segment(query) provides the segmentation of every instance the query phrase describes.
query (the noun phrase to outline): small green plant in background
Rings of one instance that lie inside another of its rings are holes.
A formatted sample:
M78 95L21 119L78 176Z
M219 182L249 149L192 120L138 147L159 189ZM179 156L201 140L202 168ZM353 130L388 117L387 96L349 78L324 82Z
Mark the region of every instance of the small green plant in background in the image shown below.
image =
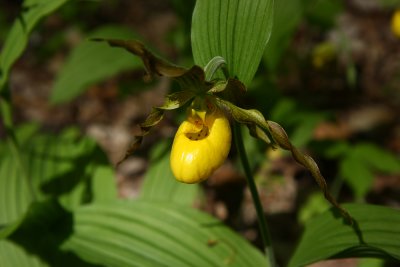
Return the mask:
M118 200L112 167L99 147L75 128L67 128L56 136L39 133L37 125L14 126L7 82L11 67L24 50L30 33L39 20L63 6L69 1L37 0L24 2L25 9L10 31L0 57L0 106L7 137L0 145L0 266L263 266L276 266L273 247L266 221L243 143L241 124L246 126L252 135L268 143L289 151L296 161L308 169L334 208L307 219L305 231L287 266L302 266L330 258L371 257L400 260L400 212L391 208L366 204L346 204L341 207L330 194L316 163L308 156L301 153L290 141L282 127L275 122L268 120L258 110L241 108L240 100L251 83L261 60L268 60L270 52L264 53L270 34L281 27L278 22L273 25L273 12L279 4L263 0L247 1L197 0L192 18L191 40L195 66L191 68L179 67L158 57L140 42L132 39L138 37L128 30L113 26L99 28L87 36L104 42L86 41L74 50L57 79L50 99L55 104L69 101L81 93L87 85L112 76L121 71L135 68L143 63L149 79L163 74L180 84L181 90L168 95L163 105L155 108L141 126L142 132L136 138L126 157L133 152L152 128L161 121L166 111L182 107L189 107L188 121L194 125L184 138L214 138L211 131L216 118L233 118L234 139L257 211L263 244L264 254L218 220L192 207L202 189L197 184L189 185L174 181L178 171L170 168L169 142L161 142L152 149L150 165L139 198L134 200ZM360 144L352 146L346 143L328 150L328 156L335 158L341 157L340 174L352 187L358 200L365 194L371 186L371 172L375 170L392 172L398 171L399 163L395 158L373 146ZM184 169L181 177L184 182L198 182L205 179L226 158L230 145L229 125L217 133L218 140L226 143L225 149L215 166L210 167L215 158L185 163L187 167L198 166L200 171L194 174ZM317 114L298 131L307 132L322 118ZM293 117L294 125L310 117L306 112ZM125 51L108 47L105 42L125 49L139 57L128 57ZM299 134L295 144L303 146L309 141ZM286 29L277 37L282 38L292 30ZM279 59L273 59L268 64L273 67ZM197 145L195 140L187 141L188 146ZM179 154L186 153L184 148L178 146ZM178 158L172 156L171 160L180 163Z

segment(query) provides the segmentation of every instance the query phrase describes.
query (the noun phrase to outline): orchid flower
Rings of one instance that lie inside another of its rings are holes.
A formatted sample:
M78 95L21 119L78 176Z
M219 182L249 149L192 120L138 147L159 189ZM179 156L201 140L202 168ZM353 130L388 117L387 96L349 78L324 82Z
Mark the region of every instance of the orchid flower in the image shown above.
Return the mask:
M243 109L232 103L242 96L246 89L243 83L237 79L230 77L225 68L225 60L221 57L215 57L203 68L196 65L189 69L177 66L162 59L151 52L140 42L136 40L92 39L96 41L106 41L112 46L121 47L141 58L146 70L145 80L149 80L156 76L165 76L177 81L182 90L166 96L164 104L158 107L153 107L152 111L141 125L141 134L135 137L134 141L120 162L123 161L139 147L143 139L153 127L157 125L162 119L165 111L172 110L188 105L187 118L181 124L175 136L170 157L171 170L178 181L186 183L197 183L205 180L220 166L224 163L229 153L231 142L231 135L230 120L247 126L252 136L262 140L271 145L290 151L295 160L309 170L323 192L327 200L340 211L352 223L351 216L336 201L330 194L325 180L315 162L311 157L300 152L290 141L284 129L277 123L265 119L262 113L254 109ZM223 71L225 78L221 78L216 74L219 69Z

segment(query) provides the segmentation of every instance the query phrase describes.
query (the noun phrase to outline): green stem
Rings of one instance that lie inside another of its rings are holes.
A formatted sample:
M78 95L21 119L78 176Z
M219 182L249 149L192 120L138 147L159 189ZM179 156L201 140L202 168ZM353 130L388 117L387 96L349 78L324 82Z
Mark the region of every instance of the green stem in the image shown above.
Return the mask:
M263 208L261 202L256 185L253 178L250 166L248 160L243 141L240 125L236 122L234 125L234 138L237 150L239 154L240 158L245 174L247 181L252 197L256 211L258 219L261 236L263 242L265 254L269 261L271 267L275 267L276 265L272 244L270 235L264 214Z

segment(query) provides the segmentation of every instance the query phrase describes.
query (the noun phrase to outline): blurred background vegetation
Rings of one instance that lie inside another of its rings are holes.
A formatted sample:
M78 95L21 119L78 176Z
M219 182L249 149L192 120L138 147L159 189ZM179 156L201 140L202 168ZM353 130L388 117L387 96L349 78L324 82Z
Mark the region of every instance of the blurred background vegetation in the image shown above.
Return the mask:
M400 3L394 0L276 0L273 32L257 74L243 102L243 107L253 107L261 110L266 118L279 122L287 131L293 143L306 151L316 159L334 195L342 202L364 202L400 208L400 37L391 32L391 17ZM140 61L124 51L87 40L92 37L139 39L160 55L179 65L188 67L193 65L190 44L190 26L194 0L110 0L106 1L70 1L43 20L32 32L26 49L11 70L8 82L15 122L19 127L22 136L33 128L55 136L54 142L61 142L63 136L82 134L90 136L99 146L106 156L88 160L82 151L95 149L92 145L81 144L70 153L81 155L75 164L83 167L93 161L107 161L114 165L124 154L134 135L139 133L138 125L155 105L159 105L166 93L174 90L177 85L163 78L147 83L143 82L143 69ZM282 263L292 252L304 223L317 213L329 207L311 176L285 152L272 150L249 136L245 141L271 229L278 256ZM202 184L200 192L190 192L198 195L196 206L216 216L258 246L256 215L236 158L236 152L233 147L229 159L209 180ZM172 179L169 169L167 152L177 126L184 116L184 111L169 113L161 125L146 138L140 150L115 170L115 180L118 185L118 196L125 198L138 198L147 177L156 175L166 179ZM13 22L23 10L21 1L2 1L0 11L0 50ZM362 262L350 259L345 261L346 266L362 266ZM44 189L53 193L57 184L48 183ZM177 191L173 201L187 201ZM5 138L4 124L0 122L0 137ZM328 266L343 266L343 261ZM74 178L80 173L68 173ZM0 158L5 155L0 149Z

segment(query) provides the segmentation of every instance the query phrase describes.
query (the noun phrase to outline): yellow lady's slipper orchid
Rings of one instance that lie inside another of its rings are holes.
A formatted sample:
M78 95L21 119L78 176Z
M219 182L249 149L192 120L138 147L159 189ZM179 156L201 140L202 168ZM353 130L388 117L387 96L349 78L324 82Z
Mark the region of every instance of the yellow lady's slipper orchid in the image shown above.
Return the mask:
M400 37L400 9L397 9L393 15L391 25L393 34L394 33L399 39Z
M214 107L205 111L197 111L194 109L190 109L188 117L180 126L175 136L170 157L170 163L172 171L178 181L186 183L197 183L206 179L224 162L228 155L231 143L231 131L228 119L225 116L222 111Z

